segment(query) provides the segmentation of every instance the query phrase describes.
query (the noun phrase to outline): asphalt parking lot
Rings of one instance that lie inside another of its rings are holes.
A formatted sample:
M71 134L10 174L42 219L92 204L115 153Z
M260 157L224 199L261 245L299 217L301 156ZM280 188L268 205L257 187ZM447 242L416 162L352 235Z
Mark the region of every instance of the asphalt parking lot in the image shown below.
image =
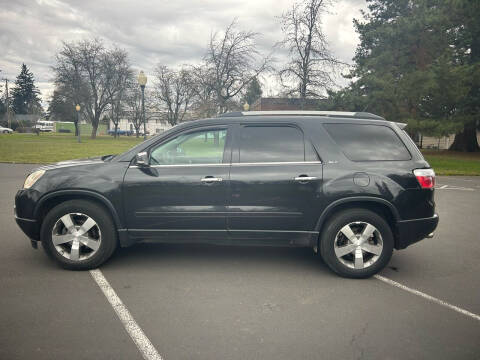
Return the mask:
M390 265L380 275L409 288L402 288L376 278L365 280L348 280L337 277L308 249L187 246L156 244L140 244L117 252L101 271L145 335L163 359L479 359L480 353L480 177L438 177L436 197L440 223L435 236L394 254ZM142 359L142 355L90 272L72 272L58 269L40 249L35 251L15 223L13 216L14 195L31 166L0 164L0 359ZM413 293L407 289L414 289L422 293Z

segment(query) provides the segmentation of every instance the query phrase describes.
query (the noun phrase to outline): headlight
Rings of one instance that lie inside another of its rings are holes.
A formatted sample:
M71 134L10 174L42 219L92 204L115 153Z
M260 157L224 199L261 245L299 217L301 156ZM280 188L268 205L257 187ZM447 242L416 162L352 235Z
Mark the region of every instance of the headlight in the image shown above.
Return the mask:
M41 178L45 172L45 170L39 170L30 174L26 179L23 187L24 189L28 189L35 184L37 180Z

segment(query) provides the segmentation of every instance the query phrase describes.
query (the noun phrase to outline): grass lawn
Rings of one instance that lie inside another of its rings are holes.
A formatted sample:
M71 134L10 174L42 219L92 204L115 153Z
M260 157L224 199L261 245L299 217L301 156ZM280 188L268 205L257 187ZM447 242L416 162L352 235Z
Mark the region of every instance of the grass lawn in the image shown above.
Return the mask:
M88 135L82 136L81 143L78 143L76 138L72 134L52 133L42 133L38 136L34 134L15 134L0 134L0 162L19 163L50 163L65 160L112 154L117 154L127 150L143 140L143 138L129 137L123 136L115 140L112 136L98 136L93 141Z
M468 153L456 152L445 150L423 150L422 153L434 170L437 175L480 175L480 153Z

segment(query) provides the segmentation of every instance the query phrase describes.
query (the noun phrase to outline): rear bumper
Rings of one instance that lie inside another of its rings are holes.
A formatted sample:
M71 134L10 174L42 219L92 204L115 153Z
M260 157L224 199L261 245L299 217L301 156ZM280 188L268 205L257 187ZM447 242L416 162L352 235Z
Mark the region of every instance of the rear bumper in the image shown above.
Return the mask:
M436 228L438 224L439 218L436 213L433 217L409 220L399 221L397 223L397 235L395 243L395 249L403 249L416 242L428 237Z

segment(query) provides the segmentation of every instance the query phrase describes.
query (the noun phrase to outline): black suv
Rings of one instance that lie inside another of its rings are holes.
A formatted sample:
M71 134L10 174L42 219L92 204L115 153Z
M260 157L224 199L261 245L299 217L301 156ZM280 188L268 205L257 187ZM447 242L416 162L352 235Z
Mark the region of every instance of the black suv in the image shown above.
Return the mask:
M328 112L232 112L216 118L183 123L138 145L123 154L92 159L63 162L38 168L28 176L23 187L16 195L15 217L18 224L31 240L34 248L40 240L48 255L67 269L89 269L99 266L112 255L117 246L128 246L138 241L151 240L163 242L207 243L245 245L307 246L319 251L326 264L334 271L343 276L358 278L371 276L386 266L394 249L402 249L426 237L431 237L438 223L434 200L434 173L403 128L405 124L393 123L370 113Z

